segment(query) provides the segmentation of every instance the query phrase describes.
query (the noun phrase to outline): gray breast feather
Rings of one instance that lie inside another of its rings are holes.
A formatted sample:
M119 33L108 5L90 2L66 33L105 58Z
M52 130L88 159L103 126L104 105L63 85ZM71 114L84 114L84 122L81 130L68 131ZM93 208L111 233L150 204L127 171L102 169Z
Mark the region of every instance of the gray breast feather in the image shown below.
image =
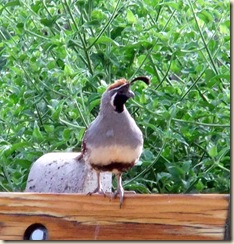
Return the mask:
M85 137L85 141L87 145L91 144L94 146L100 146L100 144L103 146L114 145L118 145L129 146L134 148L139 146L143 144L143 136L141 131L136 124L133 118L128 114L117 114L117 117L114 113L115 118L108 119L102 116L99 116L95 119L86 132Z

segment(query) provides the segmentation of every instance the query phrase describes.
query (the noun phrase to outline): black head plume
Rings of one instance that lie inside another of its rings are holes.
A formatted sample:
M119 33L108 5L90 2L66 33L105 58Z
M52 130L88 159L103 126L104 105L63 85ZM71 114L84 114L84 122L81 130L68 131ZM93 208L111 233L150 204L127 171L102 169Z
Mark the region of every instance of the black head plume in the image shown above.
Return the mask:
M148 86L150 83L150 79L148 77L144 76L140 76L135 78L129 82L130 84L130 85L135 82L135 81L140 80L147 84Z

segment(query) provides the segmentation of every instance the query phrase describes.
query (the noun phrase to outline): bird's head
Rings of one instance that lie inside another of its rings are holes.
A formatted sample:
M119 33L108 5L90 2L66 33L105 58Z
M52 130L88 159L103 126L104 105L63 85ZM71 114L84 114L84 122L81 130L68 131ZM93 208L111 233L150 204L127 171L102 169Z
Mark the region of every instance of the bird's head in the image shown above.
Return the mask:
M131 84L137 80L141 80L148 84L150 83L149 78L142 76L143 77L138 77L129 82L126 79L122 78L118 80L117 80L107 88L102 97L102 100L101 109L103 109L108 106L108 107L112 106L111 107L114 111L118 113L122 113L124 110L125 106L124 106L126 102L129 98L134 97L134 93L133 92L130 88Z

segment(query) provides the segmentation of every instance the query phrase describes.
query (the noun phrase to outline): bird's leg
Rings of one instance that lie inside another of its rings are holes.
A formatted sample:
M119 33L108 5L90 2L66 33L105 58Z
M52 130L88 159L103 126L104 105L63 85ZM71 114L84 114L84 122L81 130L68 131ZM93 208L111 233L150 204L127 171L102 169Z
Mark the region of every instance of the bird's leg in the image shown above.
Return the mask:
M97 180L98 186L97 187L93 192L89 192L88 195L91 195L95 193L104 195L105 197L105 193L102 187L100 175L100 172L97 172Z
M123 203L124 194L124 190L122 184L122 175L121 173L117 173L116 175L117 181L117 188L116 192L115 192L113 197L115 198L118 194L120 198L120 209Z

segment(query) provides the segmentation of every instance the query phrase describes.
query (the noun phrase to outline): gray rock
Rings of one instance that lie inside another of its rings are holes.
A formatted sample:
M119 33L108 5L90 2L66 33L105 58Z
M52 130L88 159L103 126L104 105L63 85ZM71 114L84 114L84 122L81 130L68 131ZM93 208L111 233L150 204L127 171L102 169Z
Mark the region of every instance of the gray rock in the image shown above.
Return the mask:
M81 154L79 153L57 152L59 153L49 153L44 155L34 162L30 170L25 191L25 192L64 193L88 193L93 191L97 186L97 176L95 171L90 168L82 159L78 160L77 157ZM111 192L112 182L112 173L101 173L101 180L103 187L104 191Z

